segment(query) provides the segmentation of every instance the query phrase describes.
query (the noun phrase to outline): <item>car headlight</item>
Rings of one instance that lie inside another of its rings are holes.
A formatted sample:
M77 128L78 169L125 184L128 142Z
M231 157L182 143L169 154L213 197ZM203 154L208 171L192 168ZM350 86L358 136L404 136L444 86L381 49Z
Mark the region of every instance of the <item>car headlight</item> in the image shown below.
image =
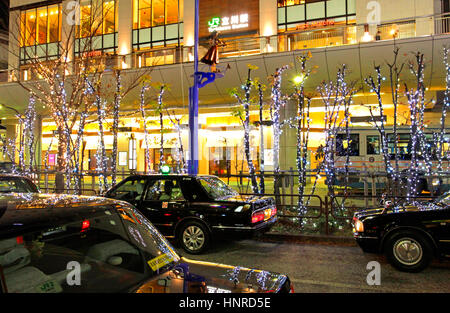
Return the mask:
M364 232L364 226L363 221L362 223L359 219L355 218L354 221L354 231L357 232L361 233Z

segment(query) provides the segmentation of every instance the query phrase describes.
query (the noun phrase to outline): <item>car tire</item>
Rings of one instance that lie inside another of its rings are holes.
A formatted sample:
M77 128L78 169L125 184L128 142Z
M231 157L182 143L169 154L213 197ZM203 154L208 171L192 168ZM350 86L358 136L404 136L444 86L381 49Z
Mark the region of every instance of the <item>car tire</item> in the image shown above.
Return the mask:
M418 232L409 230L403 230L395 233L387 239L385 247L385 252L388 262L400 271L418 273L427 267L433 258L433 250L432 246L427 238Z
M178 232L178 242L181 247L187 252L191 254L200 254L205 251L208 247L210 242L210 234L206 226L199 222L193 221L189 221L182 225L181 226Z

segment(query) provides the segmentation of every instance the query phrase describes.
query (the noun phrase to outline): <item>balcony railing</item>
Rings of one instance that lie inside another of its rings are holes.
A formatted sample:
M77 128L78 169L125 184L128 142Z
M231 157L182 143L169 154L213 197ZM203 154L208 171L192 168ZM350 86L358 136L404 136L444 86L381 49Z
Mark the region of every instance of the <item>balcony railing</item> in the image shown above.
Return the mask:
M297 50L330 47L346 45L353 45L365 42L413 38L420 35L439 34L450 33L450 13L436 15L417 17L386 22L378 26L374 25L336 25L319 28L315 27L289 32L284 32L273 36L244 38L225 40L226 45L220 48L220 55L221 59L252 55L292 51ZM124 60L128 60L125 68L137 68L193 62L193 47L171 47L144 51L138 51L126 56L101 56L105 59L106 69L119 68L124 68ZM0 71L0 82L11 81L16 77L23 79L23 75L14 75L11 71L7 73ZM208 42L202 40L199 45L208 48Z

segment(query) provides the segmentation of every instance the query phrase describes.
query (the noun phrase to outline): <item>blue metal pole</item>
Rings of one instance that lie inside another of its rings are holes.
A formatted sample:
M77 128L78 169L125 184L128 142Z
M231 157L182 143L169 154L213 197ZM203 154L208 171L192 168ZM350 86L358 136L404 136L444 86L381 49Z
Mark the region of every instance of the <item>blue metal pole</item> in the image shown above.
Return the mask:
M190 87L189 92L189 149L188 172L190 174L198 175L198 94L199 90L198 79L198 52L199 30L199 0L195 0L195 8L194 43L194 82L193 87Z

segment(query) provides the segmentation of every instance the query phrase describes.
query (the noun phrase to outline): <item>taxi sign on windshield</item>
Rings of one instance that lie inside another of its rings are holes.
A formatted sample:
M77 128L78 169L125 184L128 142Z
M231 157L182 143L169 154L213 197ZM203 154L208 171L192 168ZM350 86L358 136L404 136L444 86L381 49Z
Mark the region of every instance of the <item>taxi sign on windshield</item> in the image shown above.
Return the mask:
M155 271L172 262L173 260L172 256L165 254L164 254L150 260L147 262L153 271Z

